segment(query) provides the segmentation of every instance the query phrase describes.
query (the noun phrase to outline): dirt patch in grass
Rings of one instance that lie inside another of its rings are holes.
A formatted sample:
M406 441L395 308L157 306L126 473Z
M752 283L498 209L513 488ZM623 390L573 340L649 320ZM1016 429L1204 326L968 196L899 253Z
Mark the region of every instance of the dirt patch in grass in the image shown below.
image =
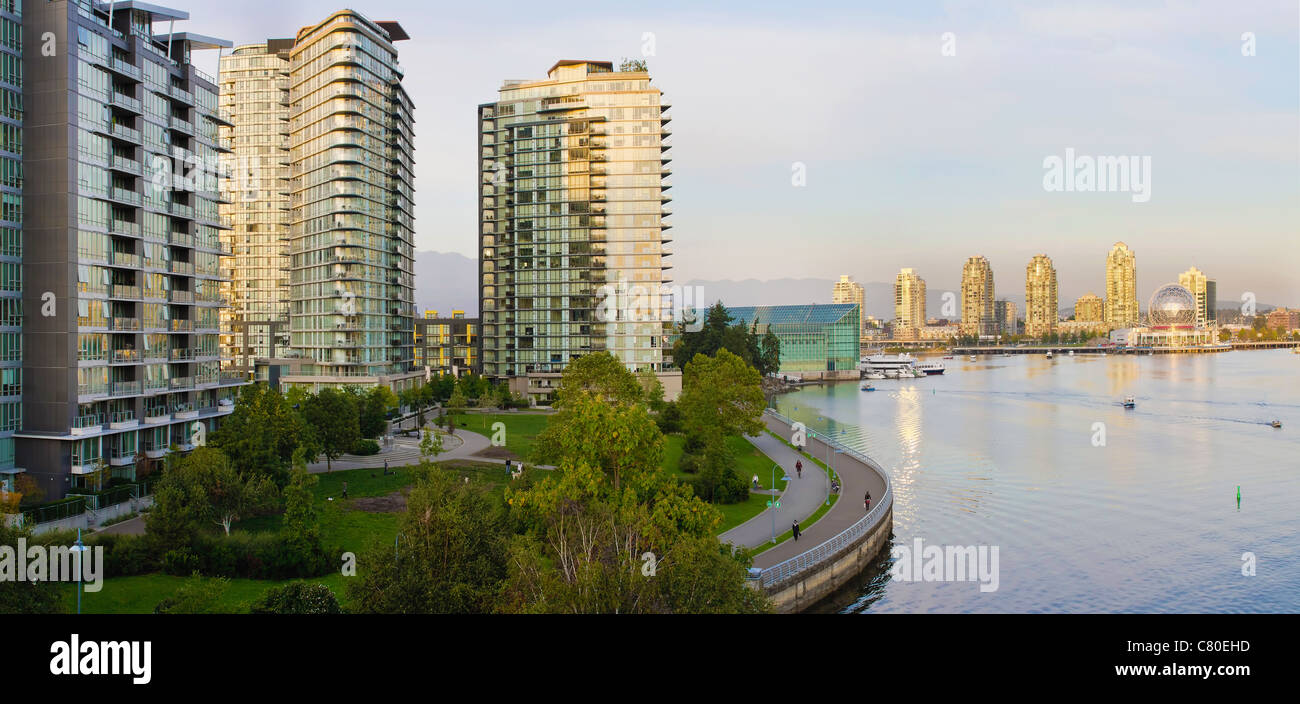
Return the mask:
M480 457L496 459L503 459L518 460L521 458L518 455L504 447L495 446L491 446L475 454L476 457Z
M400 513L405 511L407 507L407 497L412 487L405 487L400 490L384 496L368 497L361 497L349 500L347 506L352 509L370 513Z

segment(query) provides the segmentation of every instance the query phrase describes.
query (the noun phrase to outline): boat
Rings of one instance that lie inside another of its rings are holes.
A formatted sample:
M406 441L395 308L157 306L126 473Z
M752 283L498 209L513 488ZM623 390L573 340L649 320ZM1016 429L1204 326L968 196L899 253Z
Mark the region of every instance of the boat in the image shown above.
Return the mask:
M874 371L866 373L865 378L871 380L882 380L886 378L886 376L883 372Z
M1136 405L1134 397L1129 396L1124 399L1123 403L1123 407L1127 409L1135 408Z
M936 362L928 362L916 365L915 369L921 372L925 375L941 375L945 372L945 367L942 363Z
M942 357L946 360L950 360L954 359L954 355L946 355ZM1296 349L1292 351L1295 351L1300 350L1300 348L1294 348Z
M1074 350L1069 350L1068 352L1068 356L1074 356L1075 353Z
M916 363L916 358L906 353L895 355L878 354L864 357L860 360L859 369L863 371L887 371L892 370L897 371L903 368L909 368Z
M887 369L882 372L888 378L899 378L901 374L900 370L896 369Z
M914 378L923 378L928 375L917 367L913 367L903 372L903 373L907 374Z
M969 361L973 362L977 360L976 355L973 354L969 356Z
M1047 359L1052 359L1054 355L1052 351L1048 350L1045 355Z
M861 385L861 391L875 391L874 385L867 383Z
M1280 420L1274 420L1269 424L1274 428L1279 428L1279 430L1282 426Z

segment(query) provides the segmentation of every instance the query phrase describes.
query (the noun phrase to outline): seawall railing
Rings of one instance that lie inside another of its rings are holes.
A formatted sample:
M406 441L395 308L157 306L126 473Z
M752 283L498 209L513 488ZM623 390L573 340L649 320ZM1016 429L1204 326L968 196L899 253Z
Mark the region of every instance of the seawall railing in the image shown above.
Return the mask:
M759 571L757 578L759 587L766 590L779 586L802 575L836 556L859 541L864 535L868 534L892 507L892 486L888 474L867 456L819 433L817 439L828 445L838 452L852 457L879 475L882 479L886 488L878 503L860 519L838 534L811 549L777 564ZM765 413L789 425L793 425L795 421L770 408Z

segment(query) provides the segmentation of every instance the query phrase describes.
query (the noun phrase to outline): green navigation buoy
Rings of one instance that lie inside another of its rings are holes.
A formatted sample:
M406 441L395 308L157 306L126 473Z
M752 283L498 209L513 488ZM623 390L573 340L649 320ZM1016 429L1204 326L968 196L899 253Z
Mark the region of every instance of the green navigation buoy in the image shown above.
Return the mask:
M1238 485L1237 488L1237 501L1238 507L1240 507L1241 499L1241 494L1240 485Z

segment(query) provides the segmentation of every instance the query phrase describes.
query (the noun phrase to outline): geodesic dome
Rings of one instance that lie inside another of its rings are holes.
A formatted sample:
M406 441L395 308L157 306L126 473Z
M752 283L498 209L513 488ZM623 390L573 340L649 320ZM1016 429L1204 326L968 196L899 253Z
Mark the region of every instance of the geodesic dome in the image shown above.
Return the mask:
M1155 291L1148 304L1148 321L1151 328L1168 328L1172 327L1187 328L1195 327L1197 318L1197 302L1194 294L1186 288L1177 284L1166 284Z

